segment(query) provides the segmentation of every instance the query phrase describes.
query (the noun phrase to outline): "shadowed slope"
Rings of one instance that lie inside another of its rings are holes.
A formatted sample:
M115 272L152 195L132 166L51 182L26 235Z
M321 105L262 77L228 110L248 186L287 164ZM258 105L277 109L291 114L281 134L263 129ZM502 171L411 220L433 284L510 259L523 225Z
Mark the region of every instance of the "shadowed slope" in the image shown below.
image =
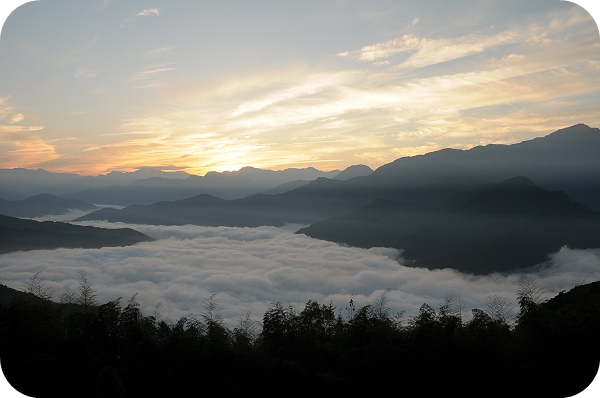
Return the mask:
M29 250L64 248L98 248L108 246L126 246L152 240L151 238L139 232L129 228L113 229L106 229L89 226L74 225L67 223L50 221L40 222L0 215L0 253Z
M557 251L564 245L574 248L600 248L600 214L579 203L572 202L564 192L543 190L524 177L516 177L497 184L487 185L460 195L438 207L385 201L377 201L348 215L319 222L297 232L313 237L362 247L389 246L403 250L404 257L413 261L412 265L430 268L443 268L448 267L475 274L509 271L519 268L532 266L546 261L550 253Z
M64 214L72 210L90 211L97 208L95 205L79 200L60 197L49 194L38 194L22 200L9 201L0 199L0 214L16 217L36 217L48 215Z

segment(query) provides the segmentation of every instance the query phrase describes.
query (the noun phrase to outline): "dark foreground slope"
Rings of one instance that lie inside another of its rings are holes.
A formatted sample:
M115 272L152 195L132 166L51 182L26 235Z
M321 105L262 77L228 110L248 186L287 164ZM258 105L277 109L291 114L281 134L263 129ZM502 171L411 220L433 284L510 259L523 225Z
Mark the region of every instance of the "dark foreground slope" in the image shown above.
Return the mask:
M15 251L63 248L97 248L109 246L126 246L152 240L151 238L139 232L129 228L113 229L107 229L88 226L80 226L67 223L50 221L40 222L0 215L0 254Z
M379 200L348 215L321 221L298 231L312 237L362 247L385 246L401 249L405 258L412 261L409 265L425 267L433 269L448 267L470 273L481 274L509 271L538 264L547 260L549 254L557 251L564 245L574 248L600 248L600 214L581 204L572 202L564 192L543 190L526 177L515 177L496 184L487 185L463 193L440 205L431 206Z
M489 310L474 309L470 321L443 305L437 310L426 303L405 322L400 323L385 307L385 299L360 307L350 316L342 317L339 309L309 300L302 311L276 303L264 313L262 327L246 320L231 330L219 320L218 302L206 300L207 308L201 317L185 318L171 324L142 314L134 296L123 307L118 299L96 306L57 305L30 295L2 294L6 287L0 286L0 297L16 297L7 302L0 302L0 357L5 378L20 392L33 397L171 397L198 396L208 389L217 396L303 397L312 396L335 397L388 396L391 391L407 397L570 397L584 390L596 376L600 359L598 336L600 332L600 282L593 282L562 293L546 302L531 301L528 294L520 295L517 325Z

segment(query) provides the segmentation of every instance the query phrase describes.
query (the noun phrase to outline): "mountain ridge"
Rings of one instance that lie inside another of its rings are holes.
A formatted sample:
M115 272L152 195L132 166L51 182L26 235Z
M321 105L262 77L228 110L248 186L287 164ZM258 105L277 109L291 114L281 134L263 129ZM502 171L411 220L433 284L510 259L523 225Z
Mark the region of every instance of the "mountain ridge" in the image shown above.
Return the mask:
M460 194L458 198L439 205L425 205L378 200L347 215L324 220L296 232L312 237L361 247L388 246L401 250L409 265L434 269L447 267L474 274L486 274L494 272L508 272L537 265L548 260L548 255L565 246L584 249L600 247L600 214L586 206L570 200L564 192L544 190L525 177L518 176L495 184L489 184Z
M66 198L44 193L31 196L21 200L8 200L0 199L0 213L9 216L30 218L48 215L53 215L64 214L71 210L90 211L97 209L97 206L87 202L75 199Z
M334 177L341 172L339 170L321 171L313 167L284 169L279 171L265 170L247 166L237 171L209 172L202 176L194 175L183 172L169 172L146 167L133 172L112 172L95 176L82 176L71 173L55 173L40 169L35 170L22 168L0 169L0 179L3 183L0 192L0 197L9 200L21 200L37 194L44 193L76 199L98 204L128 205L133 204L148 204L161 200L176 200L202 193L206 193L230 199L239 198L273 188L280 184L300 179L311 180L320 176Z
M191 175L184 179L168 179L160 177L138 180L126 186L118 185L70 193L62 196L106 204L126 205L137 204L151 204L158 201L174 201L200 194L208 194L225 199L237 199L271 189L281 184L296 180L300 177L312 179L322 176L336 176L340 171L323 172L311 167L300 169L291 168L279 171L266 170L249 167L244 167L237 171L215 172L209 172L202 176Z
M572 143L564 153L565 144L556 145L547 155L547 139L540 138L533 143L527 141L525 146L518 144L503 146L481 147L469 150L448 149L417 156L401 158L389 164L380 167L367 176L361 176L345 180L338 180L320 177L292 190L276 194L259 196L251 195L228 203L228 211L237 208L240 214L252 210L253 224L263 216L270 226L274 221L307 224L348 213L379 199L427 204L438 204L451 199L460 193L488 183L495 183L515 176L526 175L544 189L565 191L573 200L594 208L594 203L600 205L600 157L595 155L600 152L600 131L580 124L570 128L561 130L560 134L567 134ZM573 155L574 150L583 146L595 156ZM592 142L586 138L579 143L580 134L593 138ZM131 212L126 208L120 211L123 216ZM117 217L115 212L111 221L123 221ZM93 219L93 213L85 219Z
M577 124L543 136L513 144L493 144L478 146L465 150L447 148L425 154L398 158L373 170L369 175L354 179L347 184L346 195L356 196L368 191L373 193L360 204L364 205L379 197L396 200L426 201L433 202L446 199L459 192L482 184L505 179L517 175L526 175L534 179L541 187L553 190L563 190L575 200L600 210L600 186L588 183L593 179L600 180L600 160L596 155L600 149L600 131L583 124ZM237 171L227 172L208 172L208 178L190 175L186 178L164 178L172 172L160 172L161 176L133 180L125 187L107 179L113 172L103 176L85 177L64 173L55 175L43 170L44 180L37 188L34 180L9 175L11 170L19 170L24 174L31 175L33 171L25 169L0 169L0 178L3 182L2 192L6 199L16 199L20 191L22 199L37 193L49 193L82 200L96 204L108 204L126 206L132 204L148 204L163 200L176 200L202 193L206 193L226 199L236 199L271 190L282 184L299 180L312 181L318 177L302 178L292 174L284 181L273 178L286 170L291 173L301 170L317 170L310 167L303 169L287 169L280 171L264 170L246 166ZM233 178L228 187L203 185L217 177L227 178L253 175L262 172L267 185L254 184ZM102 180L102 186L83 189L72 180ZM323 172L321 176L337 179L350 169L360 165L353 165L343 171ZM300 183L282 187L272 193L284 193L286 189L300 187ZM137 189L135 197L129 196ZM135 173L120 173L131 175Z

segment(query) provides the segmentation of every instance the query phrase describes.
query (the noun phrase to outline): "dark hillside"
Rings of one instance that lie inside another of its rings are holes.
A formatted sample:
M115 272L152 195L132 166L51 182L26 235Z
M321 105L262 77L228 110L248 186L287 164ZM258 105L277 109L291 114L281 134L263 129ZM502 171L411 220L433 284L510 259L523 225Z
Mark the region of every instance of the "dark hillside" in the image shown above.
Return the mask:
M560 293L546 302L535 307L521 318L515 330L516 349L519 354L518 360L521 364L521 369L529 373L520 377L544 380L544 388L550 392L548 396L570 397L577 394L590 384L598 375L600 359L600 345L598 341L600 330L600 280L587 284L577 286L569 291ZM566 384L563 380L571 380L572 384ZM530 392L535 393L533 385Z
M24 217L29 218L38 217L46 215L53 215L64 214L72 210L92 211L97 208L95 205L80 200L65 198L49 194L38 194L22 200L16 200L12 201L4 200L0 200L0 214L16 217Z
M98 248L108 246L126 246L153 240L149 237L130 228L112 229L106 229L89 226L80 226L67 223L50 221L39 222L0 215L0 254L15 251L63 248Z
M0 318L0 356L5 377L19 392L36 397L113 397L196 396L199 388L218 392L219 396L304 397L318 393L324 396L343 397L384 395L397 390L407 396L446 396L455 397L508 396L565 398L583 391L595 377L600 359L597 337L600 333L600 281L576 287L545 302L534 302L528 293L520 294L517 323L487 309L473 309L471 319L466 321L460 311L442 304L438 310L425 303L402 323L385 309L385 296L345 317L334 307L309 301L301 311L275 302L263 315L262 325L242 321L231 331L219 318L220 309L213 296L205 301L207 310L198 317L183 318L171 323L142 314L134 295L124 304L119 298L100 305L61 304L0 286ZM75 295L75 302L81 301L82 288Z
M298 231L312 237L361 247L386 246L403 250L403 257L412 261L412 265L430 268L452 268L465 272L477 274L512 271L541 263L547 260L549 254L557 251L564 245L574 248L600 248L600 214L579 203L572 202L564 192L548 191L537 186L527 177L515 177L496 184L488 184L462 193L438 206L430 206L379 200L348 215L321 221Z
M369 178L364 180L364 189L383 189L389 191L386 196L379 197L397 200L437 203L463 191L488 183L492 183L520 175L528 176L544 189L564 191L574 200L600 211L600 159L597 155L600 150L600 130L580 123L554 132L546 136L510 145L492 145L480 146L467 150L445 149L423 155L400 158L377 169Z

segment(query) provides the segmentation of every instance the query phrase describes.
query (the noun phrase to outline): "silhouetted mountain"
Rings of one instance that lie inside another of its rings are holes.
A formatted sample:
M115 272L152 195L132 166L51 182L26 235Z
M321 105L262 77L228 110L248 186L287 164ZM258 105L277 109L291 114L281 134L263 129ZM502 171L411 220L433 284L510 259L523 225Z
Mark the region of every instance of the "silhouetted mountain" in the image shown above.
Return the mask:
M273 187L287 182L299 180L314 180L321 177L332 178L340 174L340 170L335 170L327 172L318 170L313 167L301 168L288 168L283 170L277 171L260 169L252 167L244 167L236 172L206 173L209 174L219 174L221 175L236 174L246 177L254 181L260 185L268 185Z
M78 175L69 173L52 173L42 169L32 170L20 168L12 169L0 169L0 181L2 181L2 189L12 193L12 199L24 199L30 196L42 193L58 195L67 192L66 187L82 177Z
M560 130L547 136L513 145L489 145L466 150L448 149L417 156L401 158L377 169L369 176L360 176L344 181L323 178L317 179L299 188L264 199L261 211L266 212L269 208L278 213L282 219L300 223L310 223L330 217L340 216L380 199L427 204L439 204L452 198L458 194L485 184L495 183L519 175L526 175L544 189L565 191L572 199L600 211L600 155L600 130L583 125L577 125L570 128Z
M288 183L281 184L271 189L261 192L263 194L272 195L284 193L295 189L303 186L309 183L311 181L303 180L295 180L297 181L286 182Z
M363 165L354 165L350 166L331 179L336 180L348 180L355 177L362 176L366 176L372 173L373 171L370 167ZM296 180L279 185L269 190L260 193L273 195L276 194L284 193L303 186L308 184L311 181L307 180Z
M547 260L550 253L558 251L564 245L574 248L600 248L600 214L581 204L572 202L564 192L545 190L536 186L527 177L516 177L497 184L491 184L463 193L440 205L427 205L379 200L348 215L322 221L297 231L312 237L363 247L385 246L401 249L405 258L412 261L411 265L430 268L452 268L470 273L481 274L509 271L519 268L534 266Z
M0 253L30 250L64 248L98 248L108 246L126 246L152 240L151 238L139 232L129 228L113 229L106 229L89 226L80 226L67 223L50 221L41 222L0 215Z
M418 156L402 158L381 167L368 176L359 176L343 181L321 177L293 190L273 195L253 195L240 199L232 200L218 210L212 207L203 211L220 211L226 221L218 223L217 212L207 225L273 225L278 222L302 223L308 224L329 218L346 214L379 199L426 204L439 204L450 199L460 193L488 183L493 183L518 175L527 175L543 188L556 190L563 186L568 195L574 192L588 201L577 200L590 206L600 198L600 157L595 155L600 152L600 130L578 125L541 138L512 145L493 145L475 148L465 151L449 149ZM172 209L166 214L157 214L163 209L153 208L147 217L166 221L177 216ZM130 221L131 209L110 212L111 221ZM137 209L136 222L147 223L143 214L146 210ZM205 217L191 217L189 223L206 223ZM234 213L241 218L236 221L229 215ZM92 213L87 219L98 217L99 213ZM530 171L534 176L520 171Z
M119 210L115 209L102 209L80 217L75 221L92 220L105 220L113 222L125 222L141 224L172 225L194 224L212 226L229 226L248 227L266 225L280 226L286 223L310 223L327 218L333 214L342 214L353 210L363 204L334 191L335 185L341 185L342 181L331 180L321 177L301 187L284 193L275 195L261 194L252 195L241 199L227 200L204 194L178 201L163 201L148 205L132 205ZM324 185L331 196L322 196ZM194 199L212 197L211 201Z
M174 200L192 196L198 194L198 190L192 187L186 185L184 181L162 178L153 178L151 179L137 181L127 186L119 185L112 185L101 188L84 190L62 195L65 197L77 199L86 201L100 205L116 205L125 206L138 203L145 204L166 200Z
M70 173L54 173L41 169L33 170L18 168L13 169L0 169L0 180L3 184L2 192L8 192L8 196L1 196L12 200L23 199L30 196L42 193L54 194L58 196L76 191L101 188L117 184L123 185L132 183L137 180L158 177L173 179L189 178L189 174L182 172L165 172L149 168L143 168L133 172L112 172L105 175L91 176L82 176Z
M83 201L55 196L48 194L39 194L27 198L23 200L19 200L11 201L0 199L0 214L16 217L23 217L27 218L38 217L46 215L53 215L64 214L72 210L92 211L98 207Z
M301 179L310 181L320 177L333 177L339 174L339 170L324 172L311 167L299 169L291 168L279 171L264 170L251 167L245 167L237 171L210 172L203 176L190 175L184 172L170 172L147 168L142 168L133 172L122 172L114 171L104 175L92 176L81 176L69 173L54 173L41 169L34 170L22 169L0 169L0 180L2 184L0 191L0 197L10 200L21 200L33 195L45 193L81 200L96 204L128 205L133 204L147 204L167 200L176 200L200 194L208 194L229 199L239 198L267 190L284 183Z
M363 176L367 176L373 173L373 169L365 165L354 165L348 167L339 174L332 179L339 180L348 180L355 177Z
M511 145L491 145L475 147L469 150L446 149L422 155L400 158L375 170L372 174L343 181L321 181L319 187L320 193L315 195L329 204L337 202L339 211L334 210L330 217L341 215L350 207L358 208L379 199L427 204L439 204L463 192L485 184L495 183L521 174L530 178L540 187L550 190L562 190L572 199L600 211L600 155L600 130L579 124L533 140Z
M190 177L191 175L185 172L178 171L174 172L167 172L147 167L131 172L126 172L114 171L104 175L92 176L84 176L77 180L72 184L65 188L70 192L86 189L96 189L114 185L127 185L140 180L155 178L173 180L182 180Z
M148 205L132 205L119 210L107 208L96 211L78 218L74 221L95 220L106 220L112 222L123 222L137 224L166 225L179 225L192 224L210 226L254 227L264 225L281 226L285 223L276 215L258 211L254 211L252 200L246 201L242 199L230 201L205 194L195 196L177 201L163 201Z
M430 203L438 203L458 193L486 183L491 183L519 175L531 177L540 187L551 190L562 190L575 200L600 211L600 156L600 130L579 124L542 137L511 145L494 145L480 146L467 150L446 149L422 155L401 158L380 167L370 174L345 180L343 186L322 184L322 197L339 194L338 202L342 203L347 199L362 207L376 199ZM83 177L66 173L49 173L43 170L5 169L0 171L0 179L3 183L2 189L14 199L19 192L23 194L22 198L39 193L49 193L82 200L92 203L121 205L146 204L167 200L176 200L200 194L209 194L226 199L242 198L255 193L267 191L287 182L302 180L310 181L320 177L341 179L358 166L348 168L347 173L337 171L321 172L313 168L272 171L246 167L237 171L220 173L212 172L202 177L147 169L132 173L110 173L105 176ZM307 219L314 219L313 215L307 215Z
M520 175L528 176L544 189L564 191L574 200L600 211L600 155L600 130L580 124L554 132L546 136L511 145L492 145L480 146L467 150L445 149L423 155L400 158L375 170L373 174L356 184L355 191L380 192L376 197L402 201L411 201L431 203L438 203L449 198L458 193L486 183L492 183Z
M113 185L97 189L92 189L69 193L64 195L66 197L75 198L98 204L128 205L137 204L150 204L160 201L174 201L201 194L207 194L226 199L236 199L270 189L282 184L302 178L307 180L311 180L325 176L336 176L340 171L322 172L311 167L303 169L287 169L280 171L265 170L249 167L244 167L238 171L210 172L203 176L190 176L184 179L179 179L156 177L138 180L128 185Z
M526 175L544 189L564 191L574 200L600 211L600 155L600 130L579 124L545 136L513 145L494 145L480 146L467 150L445 149L422 155L400 158L375 170L372 174L341 181L331 179L315 181L299 189L286 192L286 201L299 203L306 194L304 188L311 190L315 199L323 201L333 212L328 215L332 217L368 204L378 199L429 204L438 204L453 197L457 194L484 184L493 183L519 175ZM319 209L318 203L311 206L300 206L294 213L296 217L305 216L304 222L317 218L317 214L302 214L305 209ZM298 201L293 199L295 194L299 195Z
M2 187L0 187L0 198L2 198L5 200L17 200L24 199L26 196L22 193L9 189L5 189Z

